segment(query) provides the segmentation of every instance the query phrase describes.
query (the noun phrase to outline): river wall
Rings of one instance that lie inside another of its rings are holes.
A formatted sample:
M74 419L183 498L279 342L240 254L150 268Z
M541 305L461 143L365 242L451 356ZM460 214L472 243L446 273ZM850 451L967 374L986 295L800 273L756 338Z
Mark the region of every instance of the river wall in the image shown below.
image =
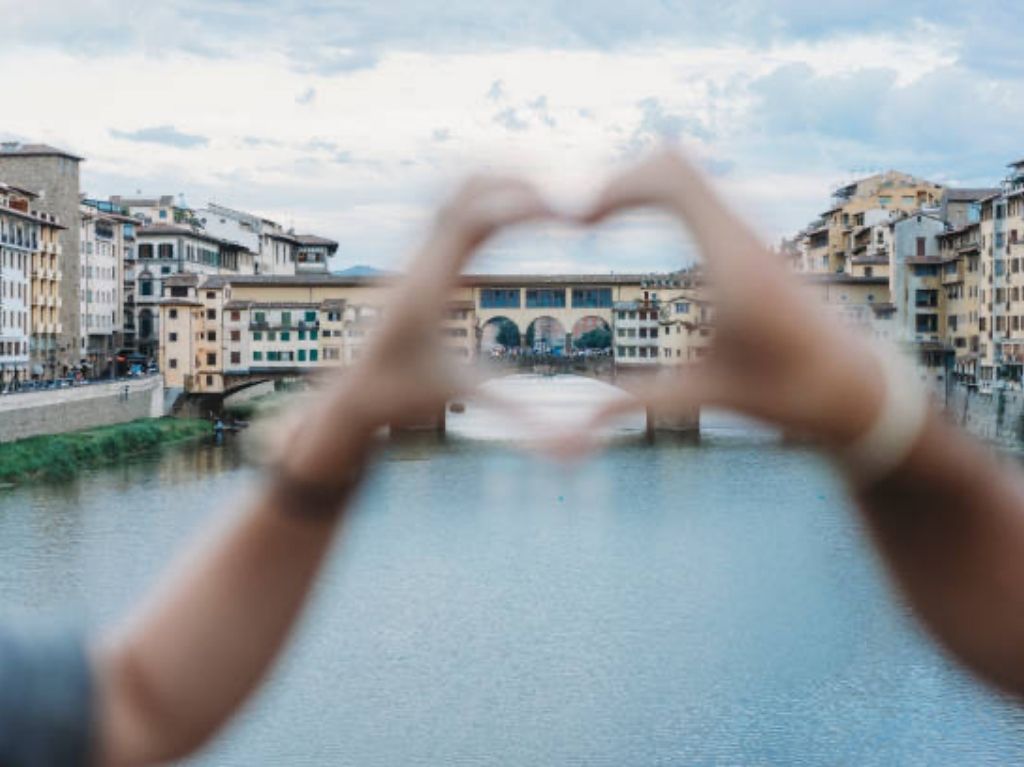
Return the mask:
M1006 389L983 393L956 385L951 387L946 395L946 410L955 422L979 438L1010 447L1024 447L1024 392Z
M162 375L155 375L143 379L97 384L47 391L11 394L0 397L0 442L7 442L34 436L60 433L148 418L161 417L164 413L163 407L164 391Z

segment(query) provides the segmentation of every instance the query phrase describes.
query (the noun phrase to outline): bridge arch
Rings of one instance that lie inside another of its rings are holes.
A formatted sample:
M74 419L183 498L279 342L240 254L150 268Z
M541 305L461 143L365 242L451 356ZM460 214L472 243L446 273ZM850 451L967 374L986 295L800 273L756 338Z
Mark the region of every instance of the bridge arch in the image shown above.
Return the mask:
M552 351L564 351L567 344L567 336L564 326L558 319L545 314L534 319L529 325L525 334L525 344L532 349L543 346Z
M610 348L612 344L612 334L610 325L604 318L596 315L587 315L577 320L572 329L572 340L575 348Z
M518 348L522 342L522 335L517 324L506 316L496 316L487 320L481 328L480 345L480 351L485 354L489 353L495 348L499 346L507 348Z

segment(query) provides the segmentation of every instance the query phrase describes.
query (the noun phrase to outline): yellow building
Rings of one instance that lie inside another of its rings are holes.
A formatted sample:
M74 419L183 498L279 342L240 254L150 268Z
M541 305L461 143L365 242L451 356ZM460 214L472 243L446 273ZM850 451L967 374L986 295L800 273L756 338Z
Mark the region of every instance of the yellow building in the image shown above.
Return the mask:
M827 210L797 238L802 252L801 267L803 271L814 273L852 273L853 258L871 258L871 249L861 250L859 246L872 244L863 242L863 229L887 222L897 215L914 211L927 206L937 206L941 201L943 189L940 185L897 171L889 171L864 178L841 187L833 193L833 206ZM860 265L875 267L874 262Z
M62 271L60 233L65 228L58 224L55 217L49 214L40 214L41 221L39 247L32 255L31 287L32 303L30 353L31 373L34 378L49 380L63 375L64 369L58 342L63 327L60 321Z
M971 384L975 382L980 344L979 317L981 281L980 224L973 222L939 235L939 252L942 269L942 284L945 302L944 316L945 342L954 353L953 374L956 380Z

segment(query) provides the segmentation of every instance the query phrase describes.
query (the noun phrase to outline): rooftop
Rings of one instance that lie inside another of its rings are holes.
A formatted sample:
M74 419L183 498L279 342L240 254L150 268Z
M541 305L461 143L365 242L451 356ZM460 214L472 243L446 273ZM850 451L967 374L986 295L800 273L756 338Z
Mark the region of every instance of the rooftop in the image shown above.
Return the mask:
M83 158L61 149L45 144L40 143L32 144L23 144L19 142L0 142L0 155L28 157L35 156L53 156L62 157L78 161L83 161Z
M943 198L948 202L975 202L999 193L1001 189L995 188L947 188L944 193Z

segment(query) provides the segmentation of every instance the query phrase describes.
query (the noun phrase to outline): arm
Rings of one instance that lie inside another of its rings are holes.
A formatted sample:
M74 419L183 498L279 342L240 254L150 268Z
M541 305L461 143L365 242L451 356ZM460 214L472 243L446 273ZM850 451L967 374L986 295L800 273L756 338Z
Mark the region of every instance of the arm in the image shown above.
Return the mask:
M886 394L878 356L862 339L819 309L792 275L758 242L745 223L724 206L697 171L675 154L658 156L612 181L586 218L593 222L624 208L655 205L675 214L690 227L703 254L716 312L715 340L709 359L638 392L640 399L657 410L688 409L704 403L735 409L816 441L824 450L838 454L868 431L881 411ZM905 458L879 480L858 488L850 477L855 496L889 569L923 621L960 660L992 682L1017 693L1024 693L1024 492L1019 471L1003 464L932 411ZM604 419L629 406L616 403L598 417Z
M974 443L936 414L932 414L909 457L895 473L854 493L881 553L920 617L948 649L980 676L1014 694L1024 694L1024 492L1019 469L1002 462L992 452Z
M431 237L412 262L360 367L328 382L308 407L280 425L269 481L214 534L199 542L180 562L125 626L100 639L92 655L98 708L97 760L101 765L133 765L167 761L194 751L216 732L258 684L282 646L304 602L379 427L437 411L454 392L448 371L440 369L437 326L450 290L475 247L498 228L549 213L537 194L520 181L480 178L468 183L443 212Z

